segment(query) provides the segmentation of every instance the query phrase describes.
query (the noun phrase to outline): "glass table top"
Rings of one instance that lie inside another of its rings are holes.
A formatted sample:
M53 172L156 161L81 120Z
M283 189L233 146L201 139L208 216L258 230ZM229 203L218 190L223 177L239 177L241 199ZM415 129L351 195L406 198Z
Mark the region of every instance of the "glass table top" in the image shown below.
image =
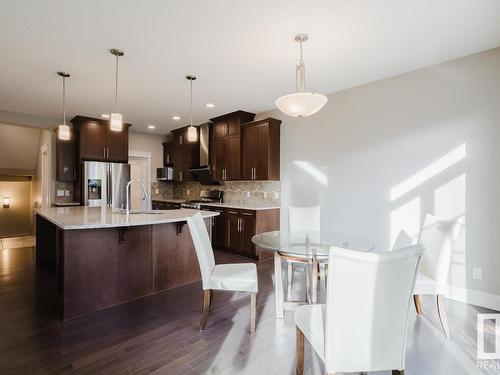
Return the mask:
M266 250L306 257L316 256L317 257L327 257L331 246L358 251L370 251L374 249L373 243L363 238L326 231L294 231L288 232L276 231L272 231L255 235L251 240L254 244Z

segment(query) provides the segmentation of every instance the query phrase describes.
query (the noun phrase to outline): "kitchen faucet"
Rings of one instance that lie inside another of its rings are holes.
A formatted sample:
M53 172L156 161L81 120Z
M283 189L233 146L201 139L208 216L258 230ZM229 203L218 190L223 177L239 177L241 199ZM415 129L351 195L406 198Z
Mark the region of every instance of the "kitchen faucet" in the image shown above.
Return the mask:
M138 179L133 179L127 183L126 190L126 215L128 216L130 213L130 203L129 199L130 189L130 185L134 182L138 182L141 186L143 190L144 196L143 195L143 200L149 198L149 195L145 186L142 180Z

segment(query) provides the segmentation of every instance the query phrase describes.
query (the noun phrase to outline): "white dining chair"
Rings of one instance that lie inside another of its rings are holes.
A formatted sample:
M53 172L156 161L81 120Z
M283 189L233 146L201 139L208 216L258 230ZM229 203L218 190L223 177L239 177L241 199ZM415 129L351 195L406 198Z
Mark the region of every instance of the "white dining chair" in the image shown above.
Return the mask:
M258 291L258 282L256 265L252 263L215 264L213 250L206 226L201 213L197 213L187 219L200 268L202 279L202 286L204 291L202 316L199 329L203 332L207 322L211 299L211 290L232 291L250 292L251 296L251 321L250 328L252 335L255 331L256 311L256 295Z
M422 315L423 313L420 295L436 295L438 314L445 336L449 337L449 330L445 307L445 298L447 291L447 283L452 254L453 246L459 236L463 223L461 218L448 220L428 214L426 216L418 238L418 243L425 246L426 250L422 260L420 272L418 276L414 294L414 304L418 315Z
M410 237L406 231L402 230L398 233L398 235L392 247L391 251L397 250L402 248L410 246L413 242L411 237Z
M297 308L295 312L297 351L296 375L303 375L304 361L304 337L324 362L326 373L379 371L392 370L394 374L403 374L405 367L405 350L408 318L412 297L421 257L424 251L422 245L414 245L403 249L383 253L361 252L336 248L332 248L329 258L329 266L330 272L327 280L326 305L304 305Z
M303 207L289 206L288 211L288 228L290 232L300 231L301 232L320 232L320 206ZM307 265L308 258L302 257L295 255L291 255L287 257L287 253L282 253L282 256L286 258L287 262L287 290L289 295L291 292L293 280L293 268L294 264L302 264ZM306 283L307 281L307 274L306 276Z

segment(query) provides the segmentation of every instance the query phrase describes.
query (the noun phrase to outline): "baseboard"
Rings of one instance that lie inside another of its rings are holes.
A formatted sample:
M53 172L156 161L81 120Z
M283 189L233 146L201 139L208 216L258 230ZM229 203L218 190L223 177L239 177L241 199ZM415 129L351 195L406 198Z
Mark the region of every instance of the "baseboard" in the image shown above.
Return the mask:
M486 308L498 311L500 311L500 296L496 295L468 289L461 287L454 286L448 285L448 292L446 297L456 301L467 303Z

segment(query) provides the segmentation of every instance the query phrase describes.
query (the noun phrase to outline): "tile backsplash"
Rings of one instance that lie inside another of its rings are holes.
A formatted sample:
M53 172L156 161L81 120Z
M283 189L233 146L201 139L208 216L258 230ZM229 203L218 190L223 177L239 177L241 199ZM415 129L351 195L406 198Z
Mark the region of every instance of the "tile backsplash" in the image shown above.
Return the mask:
M202 185L197 182L188 182L181 184L175 184L173 190L173 199L195 199L199 198L201 189L212 190L219 189L224 191L224 201L228 203L240 203L263 204L274 204L279 205L281 198L281 188L280 181L227 181L219 185Z
M151 195L153 200L164 200L173 199L174 197L174 188L173 183L167 182L155 181L157 182L152 182L151 187Z

